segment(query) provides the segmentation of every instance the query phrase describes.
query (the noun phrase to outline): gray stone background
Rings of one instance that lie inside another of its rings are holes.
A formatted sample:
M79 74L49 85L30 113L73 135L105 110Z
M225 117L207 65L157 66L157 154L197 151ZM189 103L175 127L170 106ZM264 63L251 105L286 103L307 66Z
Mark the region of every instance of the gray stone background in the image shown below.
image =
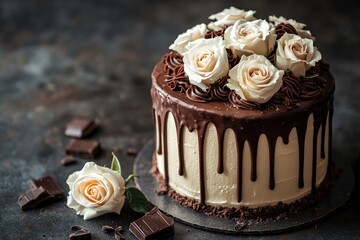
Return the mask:
M331 1L265 1L182 1L110 0L106 1L86 0L27 0L1 0L0 6L0 239L67 239L71 225L78 224L91 228L94 239L113 239L101 232L101 225L123 225L126 230L130 222L140 216L125 208L121 216L111 214L89 221L84 221L61 201L43 208L22 212L16 202L19 194L27 189L27 180L51 174L67 193L66 177L71 173L82 168L86 160L79 159L77 164L62 168L59 162L64 155L63 149L69 139L63 135L65 124L75 116L85 116L100 119L103 128L91 138L100 140L106 151L95 161L100 165L110 165L110 152L115 146L123 150L133 147L139 150L153 135L149 90L151 69L179 34L198 23L207 22L208 16L232 5L239 8L256 10L258 19L274 14L304 22L316 37L316 45L321 52L325 61L331 64L331 70L336 80L334 131L334 154L336 158L350 163L356 175L356 187L348 205L339 212L319 224L288 233L269 236L248 236L249 239L359 239L360 215L359 177L360 173L360 62L359 54L360 38L359 4L355 0ZM235 239L235 236L206 232L176 222L176 234L169 239ZM125 174L131 173L134 157L127 156L121 150L119 155ZM127 230L124 234L128 240L134 238Z

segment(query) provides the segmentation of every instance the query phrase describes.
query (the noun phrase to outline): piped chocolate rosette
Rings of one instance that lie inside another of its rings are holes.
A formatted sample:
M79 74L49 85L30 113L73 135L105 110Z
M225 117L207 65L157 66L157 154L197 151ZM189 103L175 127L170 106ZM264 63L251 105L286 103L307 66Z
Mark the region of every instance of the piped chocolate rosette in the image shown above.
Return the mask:
M155 66L152 76L152 89L153 115L156 128L156 149L154 157L162 184L169 188L168 194L177 201L185 205L210 214L220 215L225 211L227 216L256 212L268 212L267 208L280 204L302 205L304 197L315 194L327 175L331 160L331 130L333 107L334 80L329 71L329 66L321 61L322 55L314 45L314 38L308 30L304 29L306 25L283 17L270 16L269 21L254 18L255 11L246 11L231 7L209 17L213 21L208 24L200 24L179 35L161 61Z

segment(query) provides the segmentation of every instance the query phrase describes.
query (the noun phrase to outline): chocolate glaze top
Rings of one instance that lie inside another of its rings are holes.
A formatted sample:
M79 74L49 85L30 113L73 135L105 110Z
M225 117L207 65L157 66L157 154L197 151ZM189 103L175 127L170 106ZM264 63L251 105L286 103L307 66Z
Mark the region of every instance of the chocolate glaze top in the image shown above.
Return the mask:
M324 83L324 87L322 90L322 94L316 98L310 100L300 101L299 104L302 108L297 110L289 110L281 104L274 104L274 106L268 108L260 109L253 111L249 111L245 109L238 109L229 102L220 101L204 102L195 102L187 98L185 94L177 91L172 91L170 87L167 84L164 76L164 64L161 60L155 67L152 73L152 79L153 83L152 88L155 88L161 95L165 96L180 105L190 108L202 109L209 113L218 114L222 115L223 117L240 118L250 118L260 116L266 117L267 116L269 117L275 114L281 114L285 112L302 111L302 109L308 109L315 104L322 102L332 93L334 92L335 88L334 80L329 71L323 71L321 78L326 79Z

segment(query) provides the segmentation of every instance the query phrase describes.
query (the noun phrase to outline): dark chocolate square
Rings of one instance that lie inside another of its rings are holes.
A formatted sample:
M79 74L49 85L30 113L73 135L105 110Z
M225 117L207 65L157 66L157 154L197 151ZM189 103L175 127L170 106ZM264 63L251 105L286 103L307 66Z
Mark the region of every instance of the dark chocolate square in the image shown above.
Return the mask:
M99 152L101 151L101 147L99 142L95 140L85 140L75 139L71 139L67 146L65 150L65 153L69 155L77 155L92 159L94 159Z
M40 188L33 188L28 190L19 196L18 201L18 203L22 210L28 210L36 207L40 205L46 201L47 200L51 198L51 197L47 191L42 187L38 187Z
M68 136L77 138L81 138L86 137L92 134L98 128L98 124L93 120L84 118L74 118L71 122L67 124L67 126L65 130L65 135Z
M134 234L137 239L142 240L156 239L173 234L174 232L174 222L173 218L166 215L162 213L159 209L155 207L149 212L144 216L136 220L130 224L129 230Z

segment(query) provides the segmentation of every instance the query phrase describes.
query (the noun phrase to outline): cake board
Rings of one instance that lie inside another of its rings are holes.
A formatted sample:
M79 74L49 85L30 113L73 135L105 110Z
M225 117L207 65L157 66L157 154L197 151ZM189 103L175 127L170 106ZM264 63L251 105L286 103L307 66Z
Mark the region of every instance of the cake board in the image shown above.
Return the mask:
M176 202L166 195L158 195L156 192L159 186L154 177L150 172L152 165L152 157L155 147L154 141L150 140L139 153L136 158L134 164L134 171L139 177L135 179L136 185L144 194L151 203L167 214L172 216L178 221L191 226L205 230L225 233L238 234L268 234L277 233L294 230L306 226L317 223L329 216L345 204L349 198L354 186L354 175L350 165L340 161L335 163L337 167L341 168L343 172L338 179L335 179L333 185L329 190L316 205L316 208L307 208L294 215L289 215L288 217L279 219L273 219L246 225L239 230L235 230L236 221L233 219L227 219L205 214L184 206Z

